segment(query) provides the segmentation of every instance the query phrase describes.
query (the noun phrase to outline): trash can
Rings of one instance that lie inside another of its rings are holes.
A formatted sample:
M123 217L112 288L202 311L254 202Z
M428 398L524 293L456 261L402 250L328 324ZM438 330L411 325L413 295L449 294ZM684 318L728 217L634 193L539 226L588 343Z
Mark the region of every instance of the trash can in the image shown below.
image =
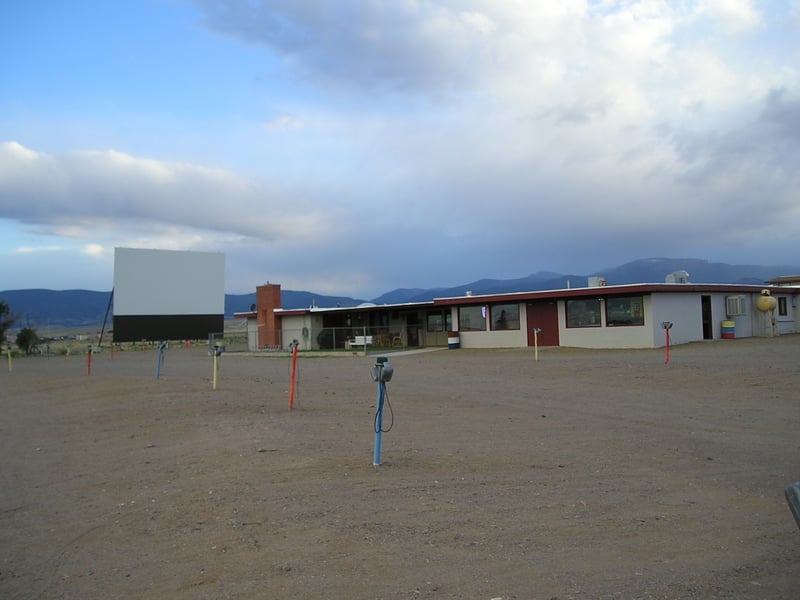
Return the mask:
M723 320L721 323L721 335L722 339L735 339L735 322L732 320Z
M456 349L460 348L460 339L459 332L455 331L449 331L448 334L448 349Z

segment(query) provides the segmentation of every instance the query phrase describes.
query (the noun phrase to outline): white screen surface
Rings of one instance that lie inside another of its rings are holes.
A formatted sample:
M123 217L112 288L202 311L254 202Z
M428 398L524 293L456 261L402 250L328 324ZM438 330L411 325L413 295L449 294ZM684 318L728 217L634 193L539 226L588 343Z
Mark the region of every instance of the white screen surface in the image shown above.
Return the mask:
M218 253L121 248L115 248L114 265L114 316L147 315L216 315L224 313L224 254Z

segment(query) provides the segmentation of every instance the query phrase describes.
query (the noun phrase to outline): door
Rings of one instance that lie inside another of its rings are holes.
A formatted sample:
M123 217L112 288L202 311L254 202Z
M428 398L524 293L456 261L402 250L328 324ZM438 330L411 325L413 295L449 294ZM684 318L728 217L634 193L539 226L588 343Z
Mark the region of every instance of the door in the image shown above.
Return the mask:
M419 336L419 315L414 312L409 312L406 316L407 321L406 334L406 345L410 347L418 347L420 343Z
M541 331L538 334L538 346L559 346L558 310L556 301L543 301L535 303L528 304L526 312L527 318L527 332L528 346L534 346L534 334L533 329L538 327Z
M711 303L711 296L703 295L701 298L702 324L703 340L709 340L713 339L713 325Z

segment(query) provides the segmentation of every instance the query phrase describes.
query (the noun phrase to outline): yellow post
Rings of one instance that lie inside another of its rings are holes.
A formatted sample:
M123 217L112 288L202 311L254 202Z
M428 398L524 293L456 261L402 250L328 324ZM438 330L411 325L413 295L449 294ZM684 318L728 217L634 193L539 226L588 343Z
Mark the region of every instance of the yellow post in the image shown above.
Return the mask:
M217 383L217 366L218 356L215 348L214 352L213 365L213 370L212 389L216 391Z

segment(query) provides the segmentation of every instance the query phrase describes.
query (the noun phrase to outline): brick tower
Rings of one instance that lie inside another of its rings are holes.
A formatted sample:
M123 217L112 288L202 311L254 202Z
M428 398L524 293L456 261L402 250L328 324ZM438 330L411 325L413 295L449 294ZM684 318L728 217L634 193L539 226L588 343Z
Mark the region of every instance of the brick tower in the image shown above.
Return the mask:
M274 314L273 309L281 308L281 285L268 283L256 287L256 303L258 330L258 344L259 348L268 347L277 347L281 345L281 333L278 327L278 321Z

